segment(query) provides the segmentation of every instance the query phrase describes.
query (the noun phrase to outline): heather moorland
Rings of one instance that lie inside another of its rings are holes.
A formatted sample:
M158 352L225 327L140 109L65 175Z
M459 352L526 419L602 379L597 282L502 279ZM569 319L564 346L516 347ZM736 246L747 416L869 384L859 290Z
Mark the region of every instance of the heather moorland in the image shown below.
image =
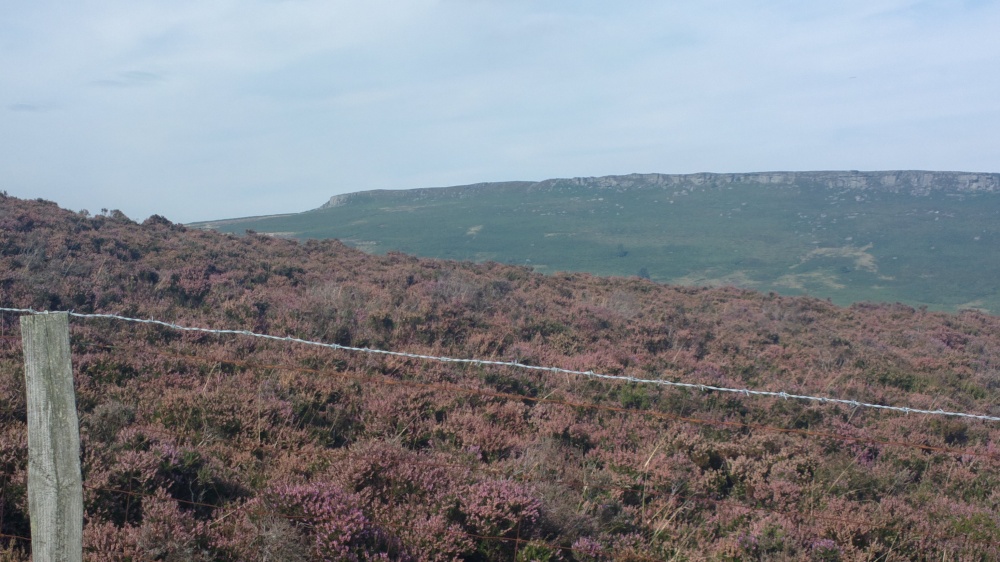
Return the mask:
M85 557L90 560L824 560L994 560L1000 557L1000 423L894 412L796 400L684 389L499 367L465 365L333 350L243 336L200 334L114 320L72 319L71 340L81 433L85 504ZM639 278L602 278L582 273L539 274L520 266L421 259L397 253L371 256L332 240L296 241L254 234L241 237L185 228L156 215L139 225L115 210L95 216L5 196L0 201L0 306L105 313L420 354L508 361L616 375L831 397L893 405L1000 415L1000 318L976 311L951 314L896 304L836 305L826 300L738 289L667 286ZM26 488L26 410L18 317L0 315L0 539L5 560L28 560Z

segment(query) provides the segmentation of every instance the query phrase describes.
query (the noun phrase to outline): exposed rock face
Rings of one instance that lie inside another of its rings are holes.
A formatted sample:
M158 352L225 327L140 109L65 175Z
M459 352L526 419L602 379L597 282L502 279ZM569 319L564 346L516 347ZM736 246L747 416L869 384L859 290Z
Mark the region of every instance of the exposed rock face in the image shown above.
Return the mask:
M730 185L753 185L758 184L800 186L811 185L844 190L877 190L923 196L935 191L959 193L1000 193L1000 173L987 173L911 171L832 171L670 174L634 174L615 176L551 179L538 182L515 181L511 182L483 183L459 186L405 190L378 190L336 195L320 208L329 208L342 205L359 198L392 200L399 198L418 199L429 196L470 197L479 189L543 191L571 186L595 189L634 189L701 187L720 187Z
M859 190L880 189L891 192L909 192L915 195L925 195L935 190L963 193L1000 191L1000 174L992 173L939 172L927 171L880 171L872 172L850 171L818 171L814 172L771 172L728 174L705 173L691 174L632 174L624 176L609 176L597 178L575 178L571 180L547 180L539 184L569 182L577 184L600 187L709 186L722 186L731 184L818 185L833 189L855 189Z
M348 202L351 194L343 194L341 195L336 195L331 197L328 202L321 206L320 209L327 208L331 208L340 206Z

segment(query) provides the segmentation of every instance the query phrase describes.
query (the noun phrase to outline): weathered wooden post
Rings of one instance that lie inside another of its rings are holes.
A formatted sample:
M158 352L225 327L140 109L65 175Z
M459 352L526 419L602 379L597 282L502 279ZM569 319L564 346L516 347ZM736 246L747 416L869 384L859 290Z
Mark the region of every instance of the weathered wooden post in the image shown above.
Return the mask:
M65 561L69 562L82 561L82 538L83 516L79 431L70 354L68 314L63 313L22 316L20 320L25 364L28 434L28 498L33 558L35 562Z

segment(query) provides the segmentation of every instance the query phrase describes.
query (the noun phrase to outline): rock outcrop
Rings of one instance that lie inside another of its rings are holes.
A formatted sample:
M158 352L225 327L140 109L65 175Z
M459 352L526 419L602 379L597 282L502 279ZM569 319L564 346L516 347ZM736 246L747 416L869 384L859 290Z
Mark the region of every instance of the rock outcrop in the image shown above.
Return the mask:
M566 179L550 179L537 182L518 181L474 184L448 187L401 190L375 190L333 196L320 209L336 207L358 199L372 199L393 200L402 198L418 200L427 197L472 197L479 189L545 191L570 187L597 189L648 189L663 188L722 187L738 185L817 186L831 189L864 191L873 190L895 193L908 193L915 196L925 196L937 191L960 194L1000 192L1000 173L978 173L904 170L900 171L819 171L797 172L786 171L746 173L636 174L596 177L582 177Z

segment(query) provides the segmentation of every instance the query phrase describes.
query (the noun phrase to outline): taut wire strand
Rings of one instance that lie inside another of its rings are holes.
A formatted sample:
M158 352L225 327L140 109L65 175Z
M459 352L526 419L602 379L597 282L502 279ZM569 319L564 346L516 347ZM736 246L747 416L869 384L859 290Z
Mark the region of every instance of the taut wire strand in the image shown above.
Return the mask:
M1000 421L1000 417L951 411L914 408L863 402L845 399L741 388L732 388L701 384L652 379L645 379L622 375L613 375L554 367L529 365L518 362L446 357L350 346L302 339L291 336L277 336L244 330L216 329L186 326L154 319L141 319L102 313L84 314L69 311L65 313L73 317L88 319L109 319L127 322L155 325L181 331L204 333L220 335L236 335L326 348L336 350L450 363L505 367L562 374L578 375L593 378L635 383L684 388L703 391L712 391L742 394L746 396L764 396L848 405L853 408L867 408L917 414L958 417L988 421ZM54 312L29 309L0 307L0 312L35 314L50 314Z

